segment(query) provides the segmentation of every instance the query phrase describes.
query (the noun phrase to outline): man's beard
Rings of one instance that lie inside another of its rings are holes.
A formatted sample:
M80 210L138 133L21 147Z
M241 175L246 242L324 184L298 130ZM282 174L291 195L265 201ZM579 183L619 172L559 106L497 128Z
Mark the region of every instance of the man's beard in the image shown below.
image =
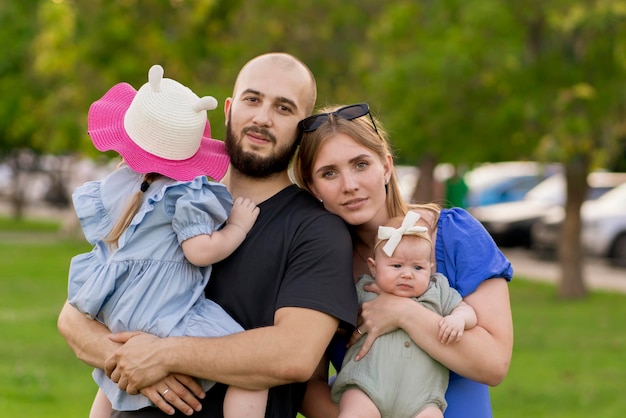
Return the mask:
M230 158L232 167L244 175L255 178L266 178L274 174L286 171L297 147L297 143L294 141L293 145L279 148L268 157L261 157L251 152L244 151L241 146L241 142L234 135L229 118L226 126L225 141L226 151ZM250 127L243 130L242 133L253 131L260 133L273 142L276 143L275 137L266 130L261 128Z

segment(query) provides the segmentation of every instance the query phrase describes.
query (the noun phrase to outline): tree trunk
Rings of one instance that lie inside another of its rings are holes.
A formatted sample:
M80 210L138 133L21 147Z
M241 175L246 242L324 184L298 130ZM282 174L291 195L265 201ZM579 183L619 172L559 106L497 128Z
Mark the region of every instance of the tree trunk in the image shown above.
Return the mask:
M414 190L412 198L412 202L417 203L428 203L434 201L435 197L435 188L434 171L436 164L436 156L425 152L422 157L419 167L419 173L420 173L417 184Z
M558 255L561 272L561 279L559 283L558 293L560 297L566 299L581 298L587 296L588 292L584 283L583 264L583 254L580 237L581 233L581 222L580 209L587 193L587 178L589 171L589 161L585 155L566 164L565 169L566 186L567 194L565 208L565 217L561 229L561 238Z
M8 164L11 168L12 172L12 176L10 196L11 208L11 215L14 220L18 221L23 220L27 204L24 187L22 179L22 174L18 162L13 160L9 160Z

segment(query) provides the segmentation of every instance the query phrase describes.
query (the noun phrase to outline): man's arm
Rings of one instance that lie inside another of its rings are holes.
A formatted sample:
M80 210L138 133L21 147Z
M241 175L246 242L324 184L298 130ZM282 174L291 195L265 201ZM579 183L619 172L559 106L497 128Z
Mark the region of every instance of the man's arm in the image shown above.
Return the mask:
M102 323L89 319L67 302L62 309L57 322L59 331L75 354L80 360L94 367L104 369L105 360L112 355L121 344L113 341L108 337L112 334ZM175 413L171 405L189 415L201 406L195 396L202 397L203 392L201 387L193 380L185 376L175 375L166 377L162 383L176 392L176 397L168 404L164 400L157 388L158 386L147 388L142 393L158 406L161 410L169 414ZM128 335L136 335L136 333L128 333Z
M307 381L314 372L340 322L330 315L311 309L287 307L276 311L274 325L250 330L219 338L181 337L159 338L145 334L118 341L125 342L106 363L106 371L121 388L132 394L172 373L181 373L253 390L260 390L289 383Z
M108 338L111 333L103 324L95 320L90 319L66 302L60 313L57 324L60 334L64 337L78 359L93 367L103 369L106 361L121 344L112 341Z

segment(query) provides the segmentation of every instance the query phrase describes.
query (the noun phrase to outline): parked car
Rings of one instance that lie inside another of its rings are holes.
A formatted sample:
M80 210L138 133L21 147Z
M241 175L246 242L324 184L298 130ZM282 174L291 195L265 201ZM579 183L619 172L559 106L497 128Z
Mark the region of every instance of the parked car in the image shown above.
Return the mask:
M531 230L534 224L555 207L563 207L566 199L566 193L565 180L563 174L555 174L537 185L526 194L523 200L475 208L470 208L470 212L481 222L500 246L522 246L529 247L533 245L532 241ZM626 173L593 172L589 175L587 180L588 186L587 200L594 200L620 184L626 182Z
M469 190L466 199L468 208L522 200L528 191L550 176L561 171L560 164L546 164L530 161L524 162L506 162L492 163L481 165L466 173L465 178Z
M585 202L581 208L581 218L582 224L581 241L584 251L588 254L607 258L615 266L626 267L626 182L614 188L595 200ZM558 247L561 225L565 216L563 208L555 208L535 224L532 229L533 248L543 257L553 255Z
M545 214L536 221L531 227L531 236L530 241L532 244L531 248L537 257L543 259L553 259L556 257L560 238L561 225L565 216L565 209L561 206L556 206L547 210Z

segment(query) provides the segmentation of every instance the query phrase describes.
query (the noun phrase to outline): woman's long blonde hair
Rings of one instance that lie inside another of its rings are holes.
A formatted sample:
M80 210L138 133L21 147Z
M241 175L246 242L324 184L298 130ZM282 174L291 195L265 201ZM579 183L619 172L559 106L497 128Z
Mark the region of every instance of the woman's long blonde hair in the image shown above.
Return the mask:
M322 145L336 134L341 133L349 136L362 146L368 149L380 158L381 162L385 163L388 155L393 156L387 133L384 129L382 123L372 115L372 120L366 115L350 120L332 115L334 111L343 106L334 105L320 109L319 113L329 113L329 117L316 130L303 133L299 148L294 159L293 170L296 183L302 188L312 193L310 186L312 179L313 166ZM426 210L434 213L434 224L429 227L434 230L440 211L440 206L434 203L422 204L409 204L402 198L401 189L395 167L391 166L391 178L386 187L386 206L390 218L402 217L410 210ZM376 127L372 123L373 119Z

